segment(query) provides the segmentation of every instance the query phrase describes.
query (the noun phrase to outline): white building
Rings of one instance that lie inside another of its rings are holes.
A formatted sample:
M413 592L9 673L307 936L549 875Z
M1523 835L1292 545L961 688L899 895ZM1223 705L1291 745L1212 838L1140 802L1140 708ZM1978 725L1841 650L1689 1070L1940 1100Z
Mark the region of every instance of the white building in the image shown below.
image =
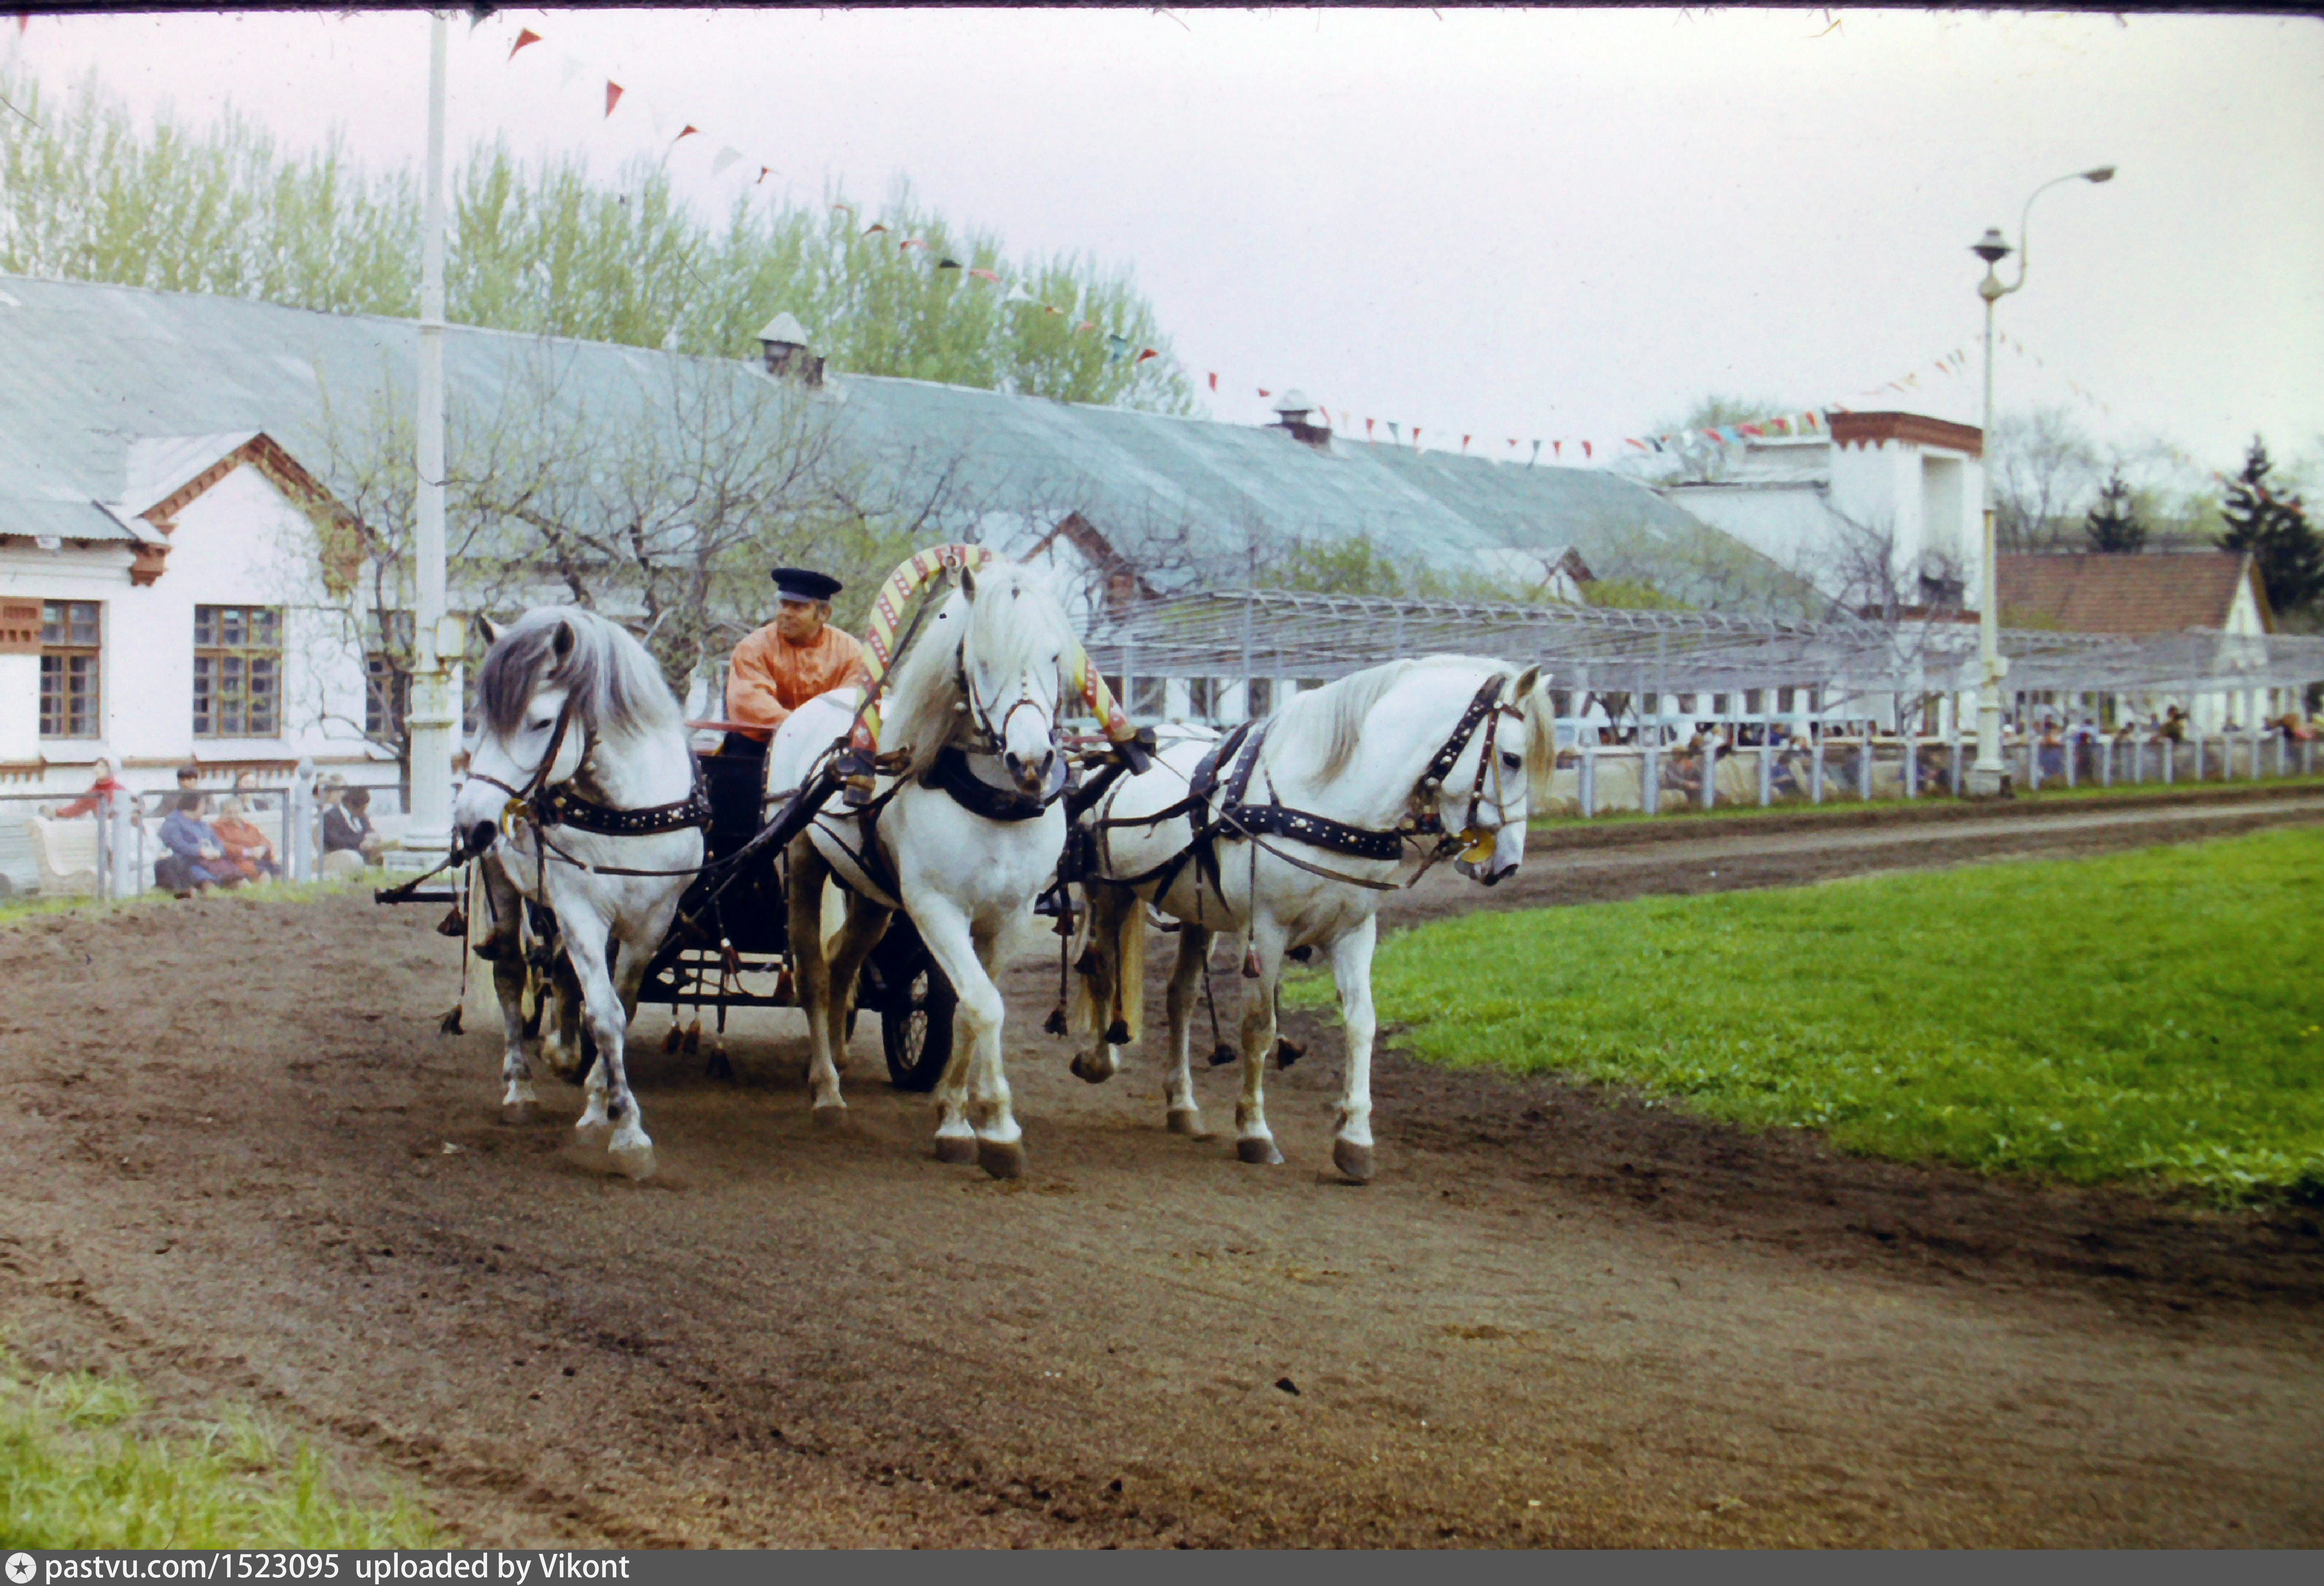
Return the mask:
M1975 428L1907 412L1834 412L1829 416L1829 434L1748 438L1740 445L1704 448L1665 465L1656 483L1662 497L1807 579L1831 601L1855 608L1895 602L1912 606L1978 604L1981 587L1982 433Z

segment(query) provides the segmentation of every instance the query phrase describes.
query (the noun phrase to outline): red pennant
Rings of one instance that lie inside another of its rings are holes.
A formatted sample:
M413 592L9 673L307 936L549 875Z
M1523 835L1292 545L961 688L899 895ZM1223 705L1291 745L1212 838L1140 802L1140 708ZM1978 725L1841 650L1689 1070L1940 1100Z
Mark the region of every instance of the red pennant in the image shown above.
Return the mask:
M1418 449L1421 429L1417 426L1414 426L1412 431L1416 450Z
M1146 361L1158 357L1158 352L1151 347L1148 347L1143 349L1133 362L1137 364L1141 364Z
M1586 459L1594 455L1591 442L1584 438L1581 443Z
M622 86L608 79L606 86L606 98L605 115L610 117L623 94L624 90Z
M1554 459L1562 459L1562 448L1563 443L1562 439L1555 439L1552 441Z
M1509 438L1507 441L1508 446L1513 448L1519 443L1517 438Z
M889 229L883 223L874 223L862 235L867 237L879 234L886 233Z
M767 176L772 172L772 168L762 165L757 177L754 181L754 185L758 185L763 182Z
M1374 432L1375 420L1368 417L1364 421L1368 440L1371 438Z
M835 202L831 207L834 211L846 213L853 219L855 214L853 207L848 204Z
M1468 448L1471 438L1470 435L1464 434L1462 438L1462 447L1464 456Z
M1001 279L997 272L989 269L971 268L967 272L970 276L982 279L998 284Z
M1208 380L1209 389L1214 393L1218 389L1219 376L1215 372L1208 373Z
M1258 388L1258 394L1260 399L1265 400L1271 396L1272 392L1268 390L1265 388Z
M693 124L689 124L684 126L681 131L673 140L673 144L683 140L686 135L698 135L700 129Z
M1084 321L1075 327L1075 333L1085 332L1095 332L1100 328L1095 322Z
M512 60L516 53L529 45L541 41L541 36L528 28L521 31L511 50L508 58Z
M1063 316L1064 310L1053 305L1043 304L1042 309L1045 313L1054 316Z

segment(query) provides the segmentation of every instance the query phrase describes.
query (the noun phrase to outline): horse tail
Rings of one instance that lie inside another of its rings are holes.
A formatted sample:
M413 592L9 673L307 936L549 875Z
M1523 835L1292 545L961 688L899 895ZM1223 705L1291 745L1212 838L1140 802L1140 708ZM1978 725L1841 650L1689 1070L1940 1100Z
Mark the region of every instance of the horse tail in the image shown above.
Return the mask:
M1115 936L1114 967L1117 1000L1132 1043L1141 1038L1146 973L1148 913L1146 902L1134 892L1124 890L1122 915Z
M1082 938L1082 957L1093 954L1101 973L1072 974L1068 1002L1069 1029L1078 1037L1094 1037L1110 1028L1118 1010L1135 1040L1141 1028L1146 927L1144 903L1130 890L1101 884L1088 888L1085 927Z

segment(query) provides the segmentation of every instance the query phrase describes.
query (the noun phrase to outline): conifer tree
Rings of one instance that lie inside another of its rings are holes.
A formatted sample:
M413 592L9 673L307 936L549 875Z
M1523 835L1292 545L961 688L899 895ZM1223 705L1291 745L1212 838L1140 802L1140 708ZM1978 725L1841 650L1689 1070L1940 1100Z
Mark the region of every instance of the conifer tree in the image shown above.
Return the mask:
M2300 611L2324 592L2324 540L2309 522L2301 498L2271 489L2265 482L2273 467L2261 438L2255 436L2241 474L2227 485L2222 512L2227 526L2218 541L2223 549L2253 553L2270 604L2279 615Z
M2085 527L2091 550L2102 553L2135 553L2143 550L2148 530L2138 520L2129 487L2116 468L2100 492L2098 502L2088 513Z

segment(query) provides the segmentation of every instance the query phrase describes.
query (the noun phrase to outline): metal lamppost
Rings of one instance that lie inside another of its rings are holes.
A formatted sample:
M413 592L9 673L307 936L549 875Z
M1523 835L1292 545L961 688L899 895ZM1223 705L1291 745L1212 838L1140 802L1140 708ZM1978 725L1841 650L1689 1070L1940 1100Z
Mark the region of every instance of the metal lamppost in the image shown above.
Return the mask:
M1971 251L1987 263L1987 272L1978 290L1985 306L1983 411L1981 437L1982 541L1979 638L1982 680L1979 701L1976 758L1968 774L1968 790L1973 798L2006 795L2010 785L2001 747L2002 680L2006 671L1997 644L1997 565L1992 469L1994 309L1999 299L2022 289L2030 255L2027 225L2033 202L2048 189L2077 180L2103 184L2116 175L2116 167L2104 166L2055 179L2034 189L2021 212L2020 246L2013 251L1997 228L1988 228ZM2015 250L2019 258L2015 280L2005 286L1998 279L1996 266Z
M460 649L457 624L447 622L444 433L445 231L444 171L447 22L441 12L431 15L428 144L423 205L422 278L417 377L414 664L407 724L410 749L410 818L400 858L420 870L451 848L450 814L453 737L460 718L452 695L446 657Z

